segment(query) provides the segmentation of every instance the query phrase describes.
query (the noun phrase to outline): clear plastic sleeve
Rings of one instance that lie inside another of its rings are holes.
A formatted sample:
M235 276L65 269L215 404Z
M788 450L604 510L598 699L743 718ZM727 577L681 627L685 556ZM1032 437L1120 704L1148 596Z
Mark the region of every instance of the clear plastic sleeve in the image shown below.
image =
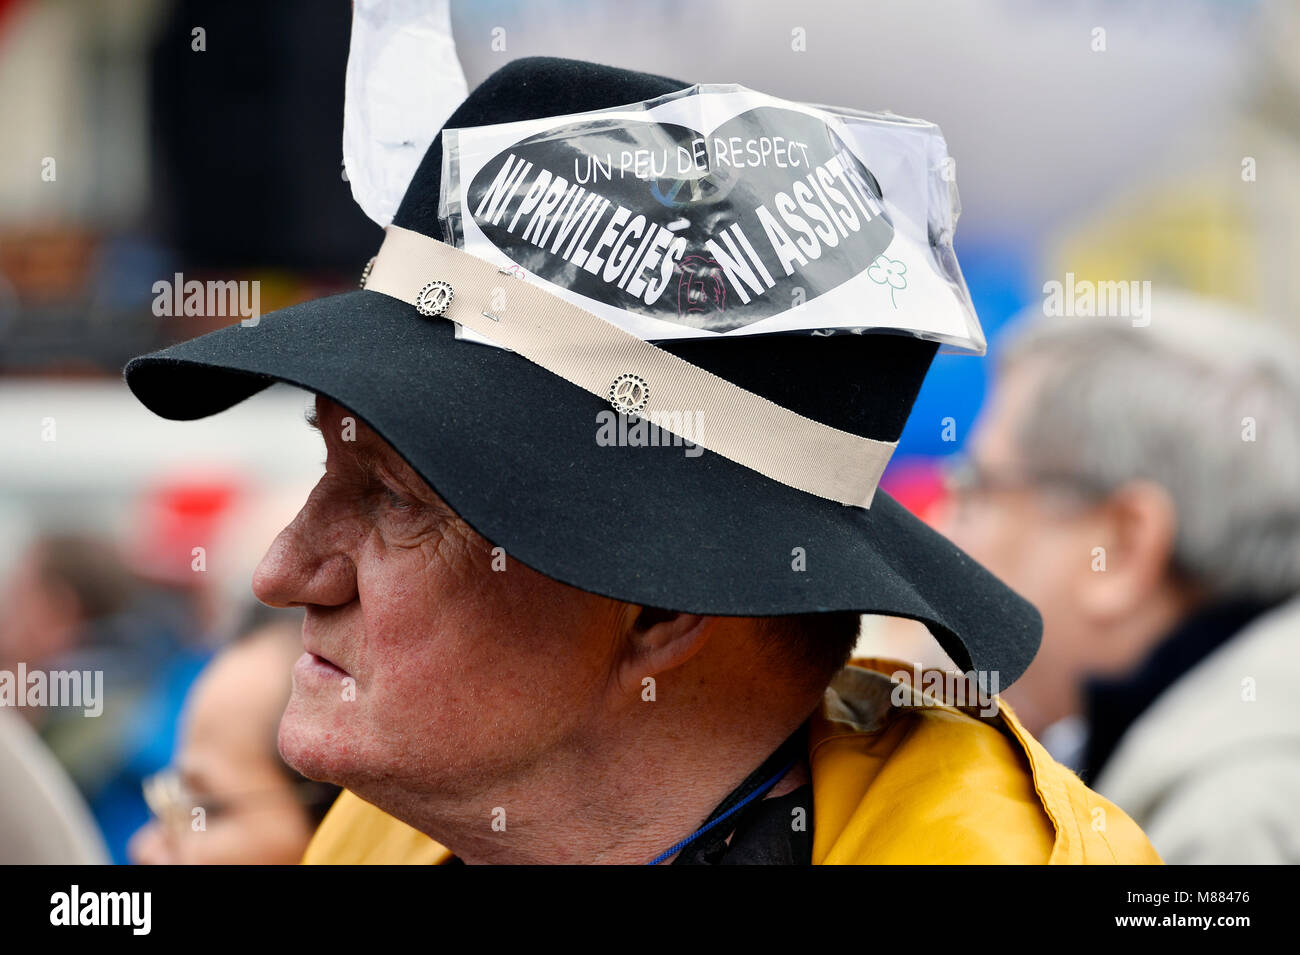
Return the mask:
M648 341L727 335L902 333L936 341L951 349L982 354L986 344L951 244L960 208L951 159L937 125L906 117L784 101L735 85L697 85L657 99L613 109L508 124L444 130L441 217L447 241L587 309Z

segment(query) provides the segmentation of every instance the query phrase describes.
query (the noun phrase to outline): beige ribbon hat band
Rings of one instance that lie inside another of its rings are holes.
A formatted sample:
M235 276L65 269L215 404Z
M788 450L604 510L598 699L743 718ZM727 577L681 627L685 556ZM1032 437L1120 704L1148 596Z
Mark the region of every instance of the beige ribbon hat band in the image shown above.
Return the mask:
M426 318L444 318L460 324L597 396L610 400L616 410L642 416L667 431L790 487L849 506L868 508L896 443L861 437L809 419L692 364L539 287L451 245L392 224L364 279L364 287L411 304ZM704 427L682 423L693 418Z

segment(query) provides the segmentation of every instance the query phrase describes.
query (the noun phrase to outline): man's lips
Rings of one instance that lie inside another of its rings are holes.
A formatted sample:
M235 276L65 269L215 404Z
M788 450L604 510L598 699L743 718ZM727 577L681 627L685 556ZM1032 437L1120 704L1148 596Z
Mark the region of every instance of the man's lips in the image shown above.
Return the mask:
M333 659L324 653L310 641L304 641L305 655L313 658L313 662L320 665L329 667L340 672L344 675L348 675L347 670Z
M328 660L307 650L296 662L293 669L294 680L295 686L313 682L323 684L337 685L338 681L349 678L348 673Z
M308 655L312 657L314 663L330 667L342 673L347 674L345 670L327 658L309 652Z

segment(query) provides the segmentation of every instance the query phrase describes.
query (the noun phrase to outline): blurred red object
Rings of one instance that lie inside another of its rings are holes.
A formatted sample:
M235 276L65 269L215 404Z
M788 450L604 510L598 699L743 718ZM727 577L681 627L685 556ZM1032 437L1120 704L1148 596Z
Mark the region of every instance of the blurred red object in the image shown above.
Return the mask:
M201 573L207 569L207 557L213 545L220 538L227 521L243 494L242 482L230 475L201 474L173 477L157 484L143 496L135 524L138 531L129 536L126 548L129 562L137 573L151 581L184 586L194 585L202 580Z
M914 515L932 525L936 525L948 502L948 493L945 484L940 459L924 457L913 457L892 463L880 486Z
M4 29L6 17L18 7L20 0L0 0L0 29Z

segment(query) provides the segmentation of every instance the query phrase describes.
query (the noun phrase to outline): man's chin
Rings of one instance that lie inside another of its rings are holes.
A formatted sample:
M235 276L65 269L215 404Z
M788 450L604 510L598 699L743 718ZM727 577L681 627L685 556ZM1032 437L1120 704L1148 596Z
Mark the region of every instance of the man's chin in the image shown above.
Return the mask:
M350 764L354 747L351 732L337 709L321 707L319 700L303 700L296 689L280 722L278 734L278 747L282 757L288 765L310 779L333 782L344 786L353 768Z

